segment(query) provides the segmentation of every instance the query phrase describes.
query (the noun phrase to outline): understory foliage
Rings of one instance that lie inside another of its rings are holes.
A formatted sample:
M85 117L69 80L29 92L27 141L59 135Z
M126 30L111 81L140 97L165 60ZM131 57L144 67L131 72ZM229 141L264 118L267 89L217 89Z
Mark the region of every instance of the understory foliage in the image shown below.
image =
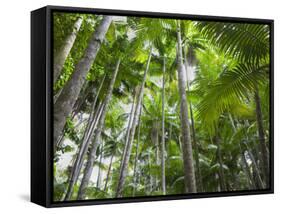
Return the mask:
M101 15L61 13L57 12L53 14L54 26L54 57L59 55L69 35L75 30L74 25L78 18L83 20L53 88L54 96L54 103L58 102L71 79L79 77L82 68L81 62L90 56L85 56L85 51L96 51L85 77L81 77L80 81L84 81L70 114L65 116L65 125L55 145L53 165L54 175L54 201L86 199L184 194L194 192L218 192L265 189L269 187L270 113L269 99L270 91L269 85L270 59L269 26L262 24L196 21L135 17L113 17L103 39L94 34L106 17ZM88 49L94 43L101 43L98 49Z

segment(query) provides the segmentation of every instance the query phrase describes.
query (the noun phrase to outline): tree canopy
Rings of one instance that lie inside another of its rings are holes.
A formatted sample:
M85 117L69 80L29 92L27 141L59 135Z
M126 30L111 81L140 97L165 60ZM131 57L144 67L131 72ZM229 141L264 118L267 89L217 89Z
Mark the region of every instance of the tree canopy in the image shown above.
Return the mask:
M53 90L54 98L54 186L53 197L55 201L180 194L190 193L253 190L269 188L270 108L270 43L269 26L264 24L220 22L199 21L123 16L111 16L54 12L53 17L53 31L54 81Z

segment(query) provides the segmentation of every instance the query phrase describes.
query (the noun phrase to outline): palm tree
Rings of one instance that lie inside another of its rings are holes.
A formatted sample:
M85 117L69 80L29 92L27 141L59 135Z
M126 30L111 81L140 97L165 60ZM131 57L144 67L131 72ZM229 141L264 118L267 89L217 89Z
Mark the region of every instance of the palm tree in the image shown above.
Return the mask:
M54 135L53 139L54 145L54 151L56 151L58 138L62 133L65 123L66 119L71 112L76 100L85 81L85 78L93 63L105 36L106 33L110 25L112 20L112 16L105 16L97 28L92 37L87 48L83 57L75 67L74 71L70 79L64 87L54 105Z
M130 134L132 125L132 121L134 116L135 108L135 104L136 94L134 94L133 97L133 101L131 105L131 109L129 117L128 125L126 134L125 143L124 151L123 151L121 163L122 164L120 168L122 168L122 166L124 162L125 157L127 149L128 149L129 139Z
M107 173L104 187L104 191L108 190L107 189L107 188L109 181L109 176L111 172L113 160L114 156L116 152L116 148L117 146L115 145L112 151L111 158L110 156L110 161ZM116 144L115 141L114 143Z
M103 110L100 117L92 144L88 157L87 163L85 168L83 177L79 190L77 199L82 200L80 199L84 199L85 195L85 192L89 182L92 173L93 167L92 168L95 159L96 153L97 148L100 143L100 137L102 129L104 125L104 122L107 108L109 104L112 94L116 77L119 70L119 66L121 61L120 57L117 61L114 72L113 73L111 79L106 97L105 97Z
M265 141L265 137L263 123L263 115L261 109L261 104L258 87L256 87L256 89L254 93L254 97L256 105L256 114L258 129L259 139L261 148L262 158L261 157L262 163L261 162L262 167L263 175L266 182L267 188L269 184L269 156L267 146Z
M140 107L140 111L138 121L139 121L138 126L137 140L136 147L135 158L134 162L133 175L133 191L132 195L135 196L136 187L137 183L137 176L138 164L139 148L140 141L141 125L141 119L142 107Z
M97 91L94 102L93 103L91 109L92 109L89 117L88 120L87 124L78 153L72 168L69 181L69 185L64 200L69 200L72 194L74 185L75 185L78 179L78 177L81 171L84 158L88 149L98 121L100 117L100 115L103 109L103 104L98 106L96 110L96 104L106 76L105 74L100 85Z
M99 164L101 165L103 161L104 145L105 144L101 141L99 148L100 151L98 152L100 153L99 156ZM101 167L99 167L98 172L97 180L96 184L96 188L99 188L100 190L101 184L101 175L102 177L101 172L102 174L101 169Z
M269 58L269 41L268 26L264 25L250 24L236 24L214 23L203 23L205 22L197 24L204 35L219 47L221 51L223 51L238 61L237 65L233 68L223 73L212 90L208 93L208 97L202 103L199 108L199 112L208 111L214 111L219 114L229 108L231 104L231 99L235 99L238 102L249 98L249 93L254 94L256 107L256 114L261 152L260 159L262 166L263 175L268 187L269 183L268 179L269 175L269 162L267 146L265 142L265 138L262 118L261 105L258 91L258 87L268 78L268 74L269 66L268 62ZM216 102L210 110L206 104L206 103L212 100Z
M138 115L140 114L141 106L140 107L142 100L144 87L146 79L147 71L148 73L151 58L152 52L152 48L151 46L146 66L146 68L143 75L143 79L141 85L139 89L136 105L134 113L134 117L132 123L132 125L128 141L128 145L126 149L124 159L124 163L121 163L120 175L116 193L116 197L120 197L122 196L122 192L124 187L127 170L130 156L131 154L132 145L135 133L135 130L137 125Z
M178 42L177 46L178 56L177 54L178 74L178 85L180 97L180 114L182 134L183 159L184 161L185 184L185 188L186 192L190 192L193 193L197 191L196 188L196 183L194 170L193 157L191 140L190 135L190 131L188 115L188 109L186 95L186 86L184 80L184 75L185 69L183 64L182 43L181 37L180 22L178 22L177 37L177 42Z
M183 38L184 42L183 52L184 62L186 74L186 80L187 90L189 94L191 90L191 84L194 77L195 79L195 72L197 65L196 50L199 49L203 49L204 51L206 41L204 40L195 27L193 22L191 21L187 21L183 23ZM193 146L196 170L195 174L196 176L197 191L202 192L203 190L202 177L200 167L199 154L198 147L198 143L196 135L194 118L193 114L193 110L192 103L189 99L189 109L191 122L191 126Z
M164 55L163 62L163 70L162 87L162 134L161 151L161 172L162 190L164 195L166 195L166 190L165 165L165 151L166 153L165 144L165 69L166 71L165 62L165 57Z

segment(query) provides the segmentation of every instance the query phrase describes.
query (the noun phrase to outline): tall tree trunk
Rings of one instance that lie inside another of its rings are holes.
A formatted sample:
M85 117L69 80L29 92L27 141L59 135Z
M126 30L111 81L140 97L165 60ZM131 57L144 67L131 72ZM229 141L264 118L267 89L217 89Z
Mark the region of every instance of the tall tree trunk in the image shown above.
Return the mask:
M149 152L148 157L148 167L149 165L148 170L148 175L149 189L149 193L151 194L153 190L153 178L151 174L151 155Z
M103 110L104 105L100 103L98 107L97 108L95 115L92 121L91 123L90 121L90 128L84 132L83 140L81 144L82 144L80 148L79 149L79 153L78 153L72 168L70 176L69 183L66 194L64 198L64 201L66 201L70 199L73 191L74 186L76 183L81 172L85 157L87 151L91 141L94 131L95 130L99 119Z
M189 107L191 122L191 127L193 140L193 144L194 154L196 166L196 173L195 171L196 176L197 190L200 192L204 191L203 190L203 184L201 172L200 167L199 155L198 144L196 136L195 126L193 114L192 104L190 103L189 102ZM184 58L186 74L186 82L188 93L190 90L190 86L188 74L188 62L193 62L194 64L196 60L194 58L192 54L189 54L189 56L192 56L192 59L188 59L186 52L185 50L184 53Z
M161 147L161 177L162 191L163 195L166 195L166 184L165 167L165 152L166 154L165 145L165 72L166 68L165 61L165 56L163 59L163 69L162 86L162 128L161 126L162 130Z
M53 114L54 122L54 129L53 127L54 133L53 139L54 147L54 152L56 151L58 138L62 133L66 120L66 119L70 114L75 103L79 95L81 89L86 79L86 76L91 67L100 48L101 44L110 25L112 20L112 16L104 16L104 17L100 24L95 31L84 54L82 58L75 67L74 71L70 79L66 84L63 89L54 106L54 116Z
M86 86L82 88L84 89L81 89L79 96L75 103L73 107L72 115L72 119L73 118L80 112L81 108L85 102L90 93L93 93L95 88L94 86L95 86L92 82L88 82L84 84Z
M136 105L134 113L134 116L130 133L128 141L128 146L126 150L124 161L124 162L121 166L119 179L116 193L116 197L122 197L122 192L124 187L125 181L127 174L127 170L129 162L129 158L130 158L133 141L134 139L135 131L137 124L138 116L140 109L141 104L143 96L143 92L145 84L147 73L149 69L150 62L152 53L152 47L151 47L147 62L145 71L143 77L142 83L140 88L139 91Z
M114 156L116 149L116 145L112 153L110 160L110 164L109 165L107 174L104 188L104 191L106 191L109 179L109 177L111 170Z
M125 157L128 145L128 142L131 129L133 116L134 116L135 105L136 93L133 97L133 102L131 108L129 119L127 130L125 138L125 144L124 149L122 155L121 164L120 169L121 169L124 162Z
M55 85L55 83L60 75L62 69L66 59L70 52L76 39L78 33L83 21L82 17L78 17L73 26L73 30L72 31L66 38L60 49L58 51L54 58L53 77L53 82Z
M121 59L118 59L115 69L112 75L107 94L104 101L104 106L103 111L99 120L98 123L95 134L90 151L88 156L88 160L85 168L83 178L78 192L78 196L77 199L80 200L84 199L85 195L85 192L89 182L92 172L93 168L93 164L95 160L97 147L99 146L99 140L105 120L106 112L110 101L112 96L112 92L114 87L114 85L119 68L120 63Z
M196 169L196 174L198 179L196 179L198 183L198 191L200 192L204 191L203 185L202 176L200 168L199 153L198 144L196 136L195 126L194 122L193 111L191 103L190 104L190 110L191 124L193 140L194 153L195 157Z
M138 155L140 154L138 154L140 139L140 135L141 119L141 113L142 111L140 106L139 120L138 129L137 142L136 147L136 151L134 163L134 168L133 177L134 181L133 190L133 196L135 196L136 185L137 181L137 171L138 163L137 165L138 159Z
M184 79L184 75L185 69L183 64L182 45L181 35L179 21L178 23L177 38L178 52L177 56L178 76L178 86L180 98L180 117L181 121L182 143L183 154L184 170L185 192L195 193L197 192L196 185L195 175L194 170L193 157L191 140L190 135L190 131L188 115L188 108L186 96L186 87Z
M247 162L246 157L245 159L245 154L243 153L245 153L242 149L240 143L239 145L241 153L241 157L244 170L243 168L243 170L246 175L249 187L249 189L256 189L256 186L252 175L251 172L249 165Z
M98 121L103 108L103 105L100 103L95 112L95 107L101 90L103 86L103 84L106 76L105 74L95 96L94 102L93 103L91 107L91 111L85 131L82 140L81 144L70 175L70 180L66 194L64 200L69 200L72 194L74 185L76 184L77 180L82 168L82 164L90 143L95 128Z
M243 171L246 176L249 189L255 189L256 187L254 182L253 179L249 165L245 157L245 152L242 148L240 141L239 144L239 148L241 155L242 166L241 166ZM237 128L236 127L233 119L230 113L229 112L229 117L234 134L235 133L237 132Z
M253 173L255 178L257 182L257 186L261 189L265 188L265 185L263 181L262 180L261 175L262 173L260 171L254 156L251 151L250 148L248 148L247 144L243 144L246 146L249 157L251 159L253 168Z
M262 157L261 158L260 157L262 166L261 166L263 174L263 177L266 184L266 187L264 188L268 188L269 186L269 158L267 146L265 141L265 137L263 125L263 120L261 107L261 103L259 94L258 87L256 87L255 96L254 94L256 106L256 114L258 130L261 153Z
M214 138L214 142L217 146L217 156L219 163L219 175L221 190L223 191L227 191L227 189L225 177L223 166L223 162L221 152L221 145L220 145L221 143L218 137L219 136L215 136Z
M98 188L100 188L101 182L101 167L99 166L97 179L96 186ZM103 160L103 142L101 142L100 147L100 156L99 165L101 165Z
M243 152L243 158L247 167L247 171L249 171L251 172L250 167L245 157L245 151L247 151L250 161L251 159L252 165L252 172L251 174L250 172L252 184L254 188L258 188L260 189L265 188L265 186L263 182L261 177L262 173L259 168L257 163L256 160L257 158L259 161L259 156L257 155L254 156L252 152L252 151L256 151L256 149L255 147L251 150L245 142L244 144L247 150L242 150L242 147L240 143L240 147ZM249 122L246 120L245 122L246 126L249 126ZM246 140L249 141L248 137L245 133Z
M159 121L155 120L154 119L151 131L151 139L152 143L155 147L155 155L156 163L158 166L160 161L159 158L159 135L158 131L159 127Z

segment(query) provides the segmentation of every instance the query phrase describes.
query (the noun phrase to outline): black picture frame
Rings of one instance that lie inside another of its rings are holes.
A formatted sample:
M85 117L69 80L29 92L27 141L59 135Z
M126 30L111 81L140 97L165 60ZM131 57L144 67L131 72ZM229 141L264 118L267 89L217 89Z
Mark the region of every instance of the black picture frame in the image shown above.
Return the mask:
M72 7L52 6L47 6L31 12L31 202L47 207L56 207L120 203L170 200L233 196L263 194L274 193L274 21L269 19L257 19L230 17L208 16L179 14L150 12L100 9L96 9ZM262 190L250 190L229 192L203 193L175 195L159 196L151 196L128 198L108 199L88 200L78 201L56 202L52 201L53 183L53 166L52 162L53 158L52 147L53 147L52 138L52 109L53 105L52 92L52 52L53 48L52 35L52 12L81 13L91 13L107 15L118 15L165 18L183 19L207 21L221 21L226 22L266 24L270 25L270 107L270 167L270 188Z

